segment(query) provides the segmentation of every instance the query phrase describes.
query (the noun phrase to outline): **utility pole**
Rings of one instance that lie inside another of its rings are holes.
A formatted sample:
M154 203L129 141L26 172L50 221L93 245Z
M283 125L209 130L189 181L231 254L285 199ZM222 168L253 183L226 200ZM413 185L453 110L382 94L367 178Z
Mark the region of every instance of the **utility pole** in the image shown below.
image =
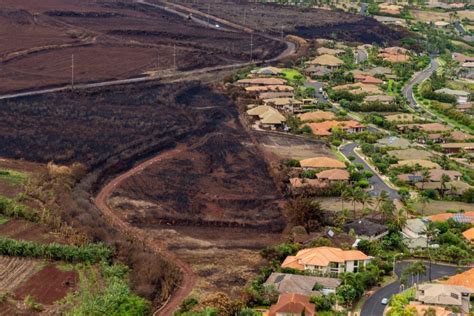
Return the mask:
M71 90L74 90L74 54L72 54L71 59Z
M251 37L250 50L250 62L254 61L253 60L253 33L251 33Z
M174 43L173 50L173 61L174 69L178 68L176 66L176 46Z

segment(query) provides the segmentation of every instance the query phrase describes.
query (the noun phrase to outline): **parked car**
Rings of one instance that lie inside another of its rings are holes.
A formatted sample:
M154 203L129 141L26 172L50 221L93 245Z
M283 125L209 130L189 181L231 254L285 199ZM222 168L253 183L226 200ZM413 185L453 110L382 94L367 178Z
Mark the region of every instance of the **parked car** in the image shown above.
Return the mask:
M386 305L388 304L388 298L383 298L381 302L381 304Z

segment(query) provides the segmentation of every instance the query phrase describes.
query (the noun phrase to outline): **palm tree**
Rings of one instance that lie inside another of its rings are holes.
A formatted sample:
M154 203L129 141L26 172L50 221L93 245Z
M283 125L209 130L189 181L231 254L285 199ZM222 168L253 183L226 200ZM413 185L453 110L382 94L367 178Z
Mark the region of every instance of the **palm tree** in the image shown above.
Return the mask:
M350 201L350 192L351 188L347 187L347 188L341 191L341 196L340 194L341 202L341 211L345 210L344 209L344 202L349 201Z
M446 196L445 195L445 192L447 188L446 184L451 181L451 180L449 176L450 175L444 174L441 177L441 182L440 184L442 197Z
M417 198L417 202L420 203L421 207L421 216L424 216L424 210L427 204L430 203L430 199L426 196L421 194L419 194Z
M360 200L359 200L362 204L362 209L365 210L366 205L368 206L372 206L374 201L372 197L368 192L362 191L362 193L360 196Z
M388 193L384 190L383 189L377 197L376 200L376 204L374 210L376 213L378 210L380 205L385 202L389 199L389 197Z
M356 205L358 203L362 203L362 202L364 198L364 192L361 188L357 187L353 188L348 188L348 200L352 203L353 209L353 214L354 220L355 220L357 216Z
M385 220L392 219L394 215L396 208L392 200L388 200L384 202L383 202L380 207L380 213L382 214L382 218Z
M407 209L408 208L404 207L396 211L394 215L395 215L393 220L396 227L401 230L406 224L407 220Z
M422 182L422 188L421 188L423 191L425 183L430 181L431 179L431 172L427 169L423 169L421 173L422 179L423 177Z

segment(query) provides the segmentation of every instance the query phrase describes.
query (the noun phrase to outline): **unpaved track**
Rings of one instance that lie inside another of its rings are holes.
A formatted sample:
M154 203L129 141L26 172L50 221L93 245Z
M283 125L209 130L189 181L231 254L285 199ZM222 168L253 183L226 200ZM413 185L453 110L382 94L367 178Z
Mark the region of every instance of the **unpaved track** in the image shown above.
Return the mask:
M107 203L108 199L114 190L124 181L130 177L140 173L146 168L157 162L175 155L182 151L182 147L180 147L167 151L157 156L138 165L126 172L115 178L106 185L102 189L96 197L94 201L95 205L99 208L110 224L124 234L142 243L151 250L158 256L163 256L176 265L182 271L182 281L178 286L176 291L172 294L167 302L161 308L154 312L154 315L161 315L166 316L171 315L177 309L180 304L190 293L196 281L196 276L190 266L186 263L182 261L173 253L167 250L166 245L162 242L156 240L145 231L135 227L120 218Z

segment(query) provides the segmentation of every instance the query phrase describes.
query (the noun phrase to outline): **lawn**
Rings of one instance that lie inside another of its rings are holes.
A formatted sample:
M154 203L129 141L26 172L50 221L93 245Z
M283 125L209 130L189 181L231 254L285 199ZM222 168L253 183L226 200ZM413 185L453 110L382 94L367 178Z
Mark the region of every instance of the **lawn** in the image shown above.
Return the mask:
M401 150L397 150L389 151L388 154L396 157L397 159L402 160L423 159L428 160L432 158L433 154L428 151L424 150L421 150L413 148L408 148L410 149Z
M12 170L0 169L0 180L3 181L7 182L11 184L18 185L25 183L28 178L28 174L25 173Z
M304 77L298 70L289 68L285 68L284 70L283 68L283 76L291 83L295 82L294 81L302 78L304 81Z
M424 211L424 215L432 215L441 213L445 213L448 210L454 210L458 211L462 210L467 211L474 211L474 204L464 203L465 202L449 201L437 201L431 200L431 202L425 206ZM414 204L414 209L419 213L421 213L421 208L422 208L420 203Z
M474 83L463 81L452 80L447 82L447 87L454 90L458 90L467 91L471 93L473 93L474 91Z

